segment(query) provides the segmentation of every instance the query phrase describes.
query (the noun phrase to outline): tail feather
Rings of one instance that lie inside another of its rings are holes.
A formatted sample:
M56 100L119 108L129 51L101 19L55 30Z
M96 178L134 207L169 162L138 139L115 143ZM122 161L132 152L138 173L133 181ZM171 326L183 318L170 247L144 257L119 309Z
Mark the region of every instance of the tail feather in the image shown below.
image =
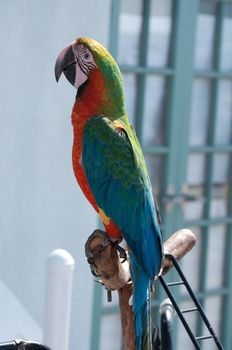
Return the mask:
M150 280L148 276L144 270L137 264L133 254L130 254L131 271L133 283L133 304L134 318L135 330L136 346L136 350L150 350L150 319L149 296L149 290Z
M135 320L136 340L136 349L139 350L149 350L150 348L149 320L150 316L148 304L148 301L146 301L135 314Z

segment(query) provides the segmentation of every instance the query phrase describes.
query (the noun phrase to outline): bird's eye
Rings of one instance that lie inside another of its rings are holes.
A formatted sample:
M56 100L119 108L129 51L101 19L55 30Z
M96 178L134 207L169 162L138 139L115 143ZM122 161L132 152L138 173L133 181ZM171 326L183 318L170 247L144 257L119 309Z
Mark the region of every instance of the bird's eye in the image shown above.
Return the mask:
M84 55L84 59L89 59L90 58L90 54L89 53L85 53Z

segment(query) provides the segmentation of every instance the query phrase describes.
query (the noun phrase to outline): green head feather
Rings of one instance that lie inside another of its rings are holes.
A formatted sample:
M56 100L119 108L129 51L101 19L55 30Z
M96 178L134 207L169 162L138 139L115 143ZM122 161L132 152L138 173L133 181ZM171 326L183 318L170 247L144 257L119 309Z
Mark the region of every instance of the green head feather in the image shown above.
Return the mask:
M93 56L94 60L102 74L104 78L109 98L110 104L116 104L120 112L121 116L126 115L126 111L124 97L124 93L122 75L118 66L115 60L106 48L96 41L92 39L84 37L80 37L82 38L77 39L77 44L82 44L88 48L91 52Z

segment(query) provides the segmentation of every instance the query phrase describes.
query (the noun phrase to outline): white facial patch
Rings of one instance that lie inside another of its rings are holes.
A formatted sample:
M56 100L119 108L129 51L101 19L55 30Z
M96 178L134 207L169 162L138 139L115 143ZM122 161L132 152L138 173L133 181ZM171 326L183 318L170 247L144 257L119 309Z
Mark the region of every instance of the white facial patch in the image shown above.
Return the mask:
M83 45L78 45L75 43L73 43L72 47L75 58L77 63L76 66L76 75L75 82L74 86L78 89L88 78L89 72L97 67L92 54L88 48L87 48Z
M74 86L76 87L77 91L79 87L88 79L88 75L84 74L80 67L78 63L76 65L76 70L75 81Z

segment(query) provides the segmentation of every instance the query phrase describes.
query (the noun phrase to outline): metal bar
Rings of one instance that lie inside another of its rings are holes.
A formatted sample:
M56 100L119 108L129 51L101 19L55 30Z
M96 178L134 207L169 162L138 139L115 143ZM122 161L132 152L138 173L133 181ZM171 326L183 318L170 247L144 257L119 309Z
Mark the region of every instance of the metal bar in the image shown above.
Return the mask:
M194 153L228 153L232 152L232 145L222 145L224 146L216 145L207 145L205 146L190 146L189 148L189 152Z
M205 340L214 338L210 335L208 336L199 336L195 338L199 341L200 340Z
M195 338L187 322L181 312L174 298L164 280L162 276L159 276L159 279L164 289L172 303L181 321L189 336L197 350L200 350L200 347Z
M225 296L224 299L222 311L222 315L224 315L224 316L221 323L221 327L222 341L224 345L225 349L231 349L232 347L231 327L232 319L232 273L231 275L232 267L232 257L231 253L232 249L232 225L229 225L228 228L227 232L227 236L225 252L224 267L225 265L224 271L225 275L225 283L229 291ZM230 203L230 216L232 213L232 190L231 188ZM231 169L232 171L232 167L231 165Z
M167 189L171 188L177 194L181 192L181 188L185 171L183 164L186 160L188 143L189 114L191 98L192 80L194 72L194 46L195 38L196 16L198 8L198 0L187 2L183 0L174 1L175 7L175 20L173 30L172 64L174 71L173 77L170 83L170 92L171 92L168 109L168 125L167 140L169 148L169 153L166 172L166 177ZM174 204L172 212L167 214L165 225L165 231L169 232L174 230L178 227L182 227L182 214L179 206Z
M232 71L214 71L200 70L196 70L195 73L195 77L198 78L215 79L222 79L231 80L232 78Z
M210 333L213 337L218 349L223 350L223 348L212 327L207 317L206 316L202 307L192 290L190 286L177 261L173 255L167 254L166 256L170 258L172 260L173 264L178 272L178 273L180 277L183 281L187 290L196 306L204 322Z
M205 219L195 220L186 220L184 224L185 226L190 227L198 226L200 227L204 227L216 225L225 224L231 224L232 222L232 217L222 217L220 218Z
M161 346L162 350L172 350L174 349L173 344L173 319L175 310L170 300L166 299L161 303L160 308L160 312L161 318L160 316L161 338Z
M143 2L143 16L141 33L140 42L140 56L139 63L142 67L146 67L147 63L148 50L149 30L149 24L151 5L151 0L147 0ZM135 127L138 139L140 140L141 144L143 143L142 136L142 124L144 113L145 90L146 78L144 74L137 75L137 89L136 108Z
M232 268L232 257L231 253L232 249L232 223L227 226L227 233L225 250L224 259L224 284L230 291L224 298L223 302L222 315L224 316L221 323L221 327L222 341L224 345L225 349L231 349L232 347L231 325L232 321L232 272L231 274ZM228 204L228 216L232 217L232 187L229 185L230 191L229 189ZM232 184L232 157L230 157L230 164L228 174L228 184ZM224 3L222 10L225 14L225 6L229 6Z
M207 144L212 147L215 141L216 119L216 115L218 99L218 80L214 80L212 83L211 98L210 104L209 119L208 137ZM206 199L204 209L204 218L210 219L210 214L212 194L213 182L213 153L208 153L206 161L205 184L205 195ZM202 233L201 248L200 267L199 290L203 292L206 288L207 262L208 258L209 226L205 226L205 227ZM217 3L216 13L215 38L214 47L213 68L215 71L219 71L220 63L221 43L222 21L222 10L221 3ZM201 334L203 329L203 325L200 319L197 325L197 332ZM202 299L201 302L204 308L204 299Z
M146 154L156 154L165 155L169 152L169 148L165 146L158 146L156 147L144 147L143 149Z
M170 94L168 102L167 122L168 128L166 134L166 138L169 151L167 157L164 182L166 193L171 192L180 194L185 170L183 166L187 155L189 120L191 100L192 79L194 74L194 47L195 37L196 17L199 0L186 1L186 0L172 1L174 10L173 19L171 57L171 65L174 71L173 76L170 77L169 88ZM169 212L166 210L165 215L163 215L165 234L175 231L179 227L183 227L183 218L182 211L179 205L175 204ZM175 296L179 299L179 289L175 287ZM174 281L175 277L174 269L169 275ZM174 333L177 334L178 330L177 322L174 326ZM176 340L175 336L174 348L177 348Z
M168 76L168 77L173 75L174 74L174 70L173 69L168 67L166 68L160 68L148 66L134 66L124 65L120 65L120 68L123 73L128 74L130 73L148 75L146 74L155 75Z
M101 323L102 305L102 299L103 287L99 283L95 283L94 288L94 292L92 312L92 316L91 335L91 340L90 349L93 350L99 350L100 348L100 335Z
M172 74L166 74L166 77L170 77L169 82L169 86L168 93L166 121L167 129L165 133L165 144L169 146L163 146L163 154L167 155L164 160L165 162L163 169L163 175L161 187L160 192L160 199L161 197L160 205L161 215L163 223L163 237L164 241L168 236L168 233L172 230L174 230L173 220L175 216L170 213L167 216L166 206L164 202L162 201L162 197L166 195L170 183L174 182L175 174L175 169L171 160L175 156L173 151L174 147L173 141L174 141L172 130L175 123L173 113L172 104L174 101L173 97L174 91L173 85L176 78L176 71L177 53L175 49L177 39L179 31L176 30L178 26L177 23L179 22L177 16L179 12L179 6L177 6L177 2L173 2L172 7L172 23L170 43L170 55L169 64L172 67L165 67L166 71ZM164 293L162 289L158 289L160 300L164 298ZM154 147L150 147L147 149L147 153L154 154Z
M110 19L109 42L108 46L109 50L114 57L116 59L117 59L118 53L118 34L119 20L120 14L121 0L112 0L111 3L111 12Z
M182 281L178 281L176 282L171 282L167 283L167 286L170 287L175 286L182 285L185 283Z
M181 310L182 314L187 313L189 313L194 312L199 310L196 308L187 308L189 309L185 309Z
M220 294L221 295L228 295L230 293L230 289L226 288L214 288L216 289L211 289L207 290L204 292L196 292L195 294L198 299L204 298L207 297L212 297ZM183 297L182 301L190 299L186 296L183 296Z

